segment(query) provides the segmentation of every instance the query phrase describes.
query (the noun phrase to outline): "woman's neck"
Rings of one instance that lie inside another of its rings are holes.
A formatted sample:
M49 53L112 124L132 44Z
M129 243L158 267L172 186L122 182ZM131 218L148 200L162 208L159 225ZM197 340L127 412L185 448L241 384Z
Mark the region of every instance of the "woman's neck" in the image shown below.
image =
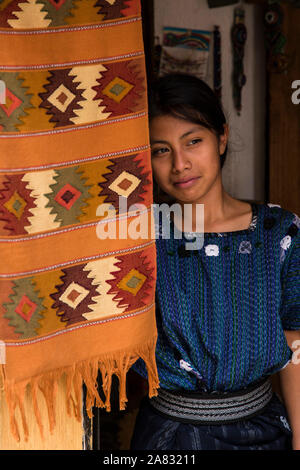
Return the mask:
M201 224L202 229L207 226L212 226L221 221L225 220L227 216L227 213L233 199L222 187L219 191L212 194L207 195L199 200L191 203L180 201L175 201L181 205L182 219L181 224L187 224L190 229L186 231L199 231L199 224ZM178 214L177 221L180 216Z
M250 204L234 198L224 190L221 197L210 201L208 199L193 203L184 203L180 201L175 201L180 204L182 209L181 214L174 214L174 222L178 228L182 227L182 231L193 232L222 232L240 230L248 228L251 222L252 216L252 209Z

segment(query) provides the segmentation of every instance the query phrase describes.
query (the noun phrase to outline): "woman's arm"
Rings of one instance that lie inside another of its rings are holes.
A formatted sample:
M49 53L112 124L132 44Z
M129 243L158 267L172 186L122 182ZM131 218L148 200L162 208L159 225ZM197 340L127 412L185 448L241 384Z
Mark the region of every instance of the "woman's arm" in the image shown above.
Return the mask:
M300 331L285 331L286 338L289 346L294 352L291 362L283 369L279 373L281 390L283 399L288 413L289 419L293 434L293 450L300 450Z

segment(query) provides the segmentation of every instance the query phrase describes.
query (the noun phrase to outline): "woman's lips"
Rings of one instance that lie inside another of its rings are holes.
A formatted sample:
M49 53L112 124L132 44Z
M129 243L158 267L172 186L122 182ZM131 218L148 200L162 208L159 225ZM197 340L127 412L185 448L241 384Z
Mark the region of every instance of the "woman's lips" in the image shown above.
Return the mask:
M195 177L184 181L174 183L174 186L182 188L186 188L192 186L194 183L199 177Z

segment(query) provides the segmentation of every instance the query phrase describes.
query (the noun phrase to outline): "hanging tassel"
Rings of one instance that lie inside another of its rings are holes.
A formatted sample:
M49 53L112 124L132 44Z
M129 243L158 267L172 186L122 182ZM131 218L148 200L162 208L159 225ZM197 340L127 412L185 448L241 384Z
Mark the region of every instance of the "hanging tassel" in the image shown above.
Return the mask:
M42 439L44 439L44 430L42 422L42 420L38 404L37 398L37 394L38 388L37 384L35 380L32 380L31 383L31 389L33 406L36 419Z
M24 402L25 393L27 386L31 396L35 417L43 440L45 435L38 397L38 391L42 393L46 403L50 433L54 432L56 421L55 405L58 383L65 375L66 390L65 394L67 412L69 416L73 414L79 422L82 418L82 392L83 382L86 386L86 409L89 417L92 418L92 410L94 406L105 408L107 412L111 411L111 399L112 376L116 375L119 380L119 409L124 410L127 402L126 389L126 377L130 368L138 358L143 358L148 372L149 392L149 397L157 395L157 389L159 385L155 360L155 339L146 344L129 351L119 351L112 354L90 359L53 372L49 372L40 376L29 379L20 384L8 383L3 366L0 370L4 386L5 396L9 414L11 432L16 440L20 442L20 432L16 416L16 412L19 407L21 418L21 423L25 440L29 439L29 430L26 418ZM102 392L104 396L104 401L100 396L97 381L99 370L102 377Z
M57 389L57 382L60 377L59 371L55 373L51 373L44 376L39 379L38 385L40 389L44 396L46 402L48 414L49 423L49 427L50 433L53 433L56 424L55 407L55 401Z

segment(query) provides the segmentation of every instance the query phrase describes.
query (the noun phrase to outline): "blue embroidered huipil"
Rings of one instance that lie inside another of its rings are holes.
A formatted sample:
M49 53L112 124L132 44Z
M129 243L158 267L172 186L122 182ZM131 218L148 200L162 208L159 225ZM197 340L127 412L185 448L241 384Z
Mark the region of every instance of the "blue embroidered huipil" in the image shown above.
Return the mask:
M294 214L275 205L252 204L252 221L248 229L232 232L204 234L204 246L198 250L185 250L188 238L174 239L174 225L171 221L170 239L161 238L156 239L157 253L157 269L156 302L158 337L156 356L161 388L170 390L233 391L241 389L281 369L291 360L293 351L289 348L283 330L300 330L300 219ZM139 360L134 366L135 370L146 377L143 361Z

